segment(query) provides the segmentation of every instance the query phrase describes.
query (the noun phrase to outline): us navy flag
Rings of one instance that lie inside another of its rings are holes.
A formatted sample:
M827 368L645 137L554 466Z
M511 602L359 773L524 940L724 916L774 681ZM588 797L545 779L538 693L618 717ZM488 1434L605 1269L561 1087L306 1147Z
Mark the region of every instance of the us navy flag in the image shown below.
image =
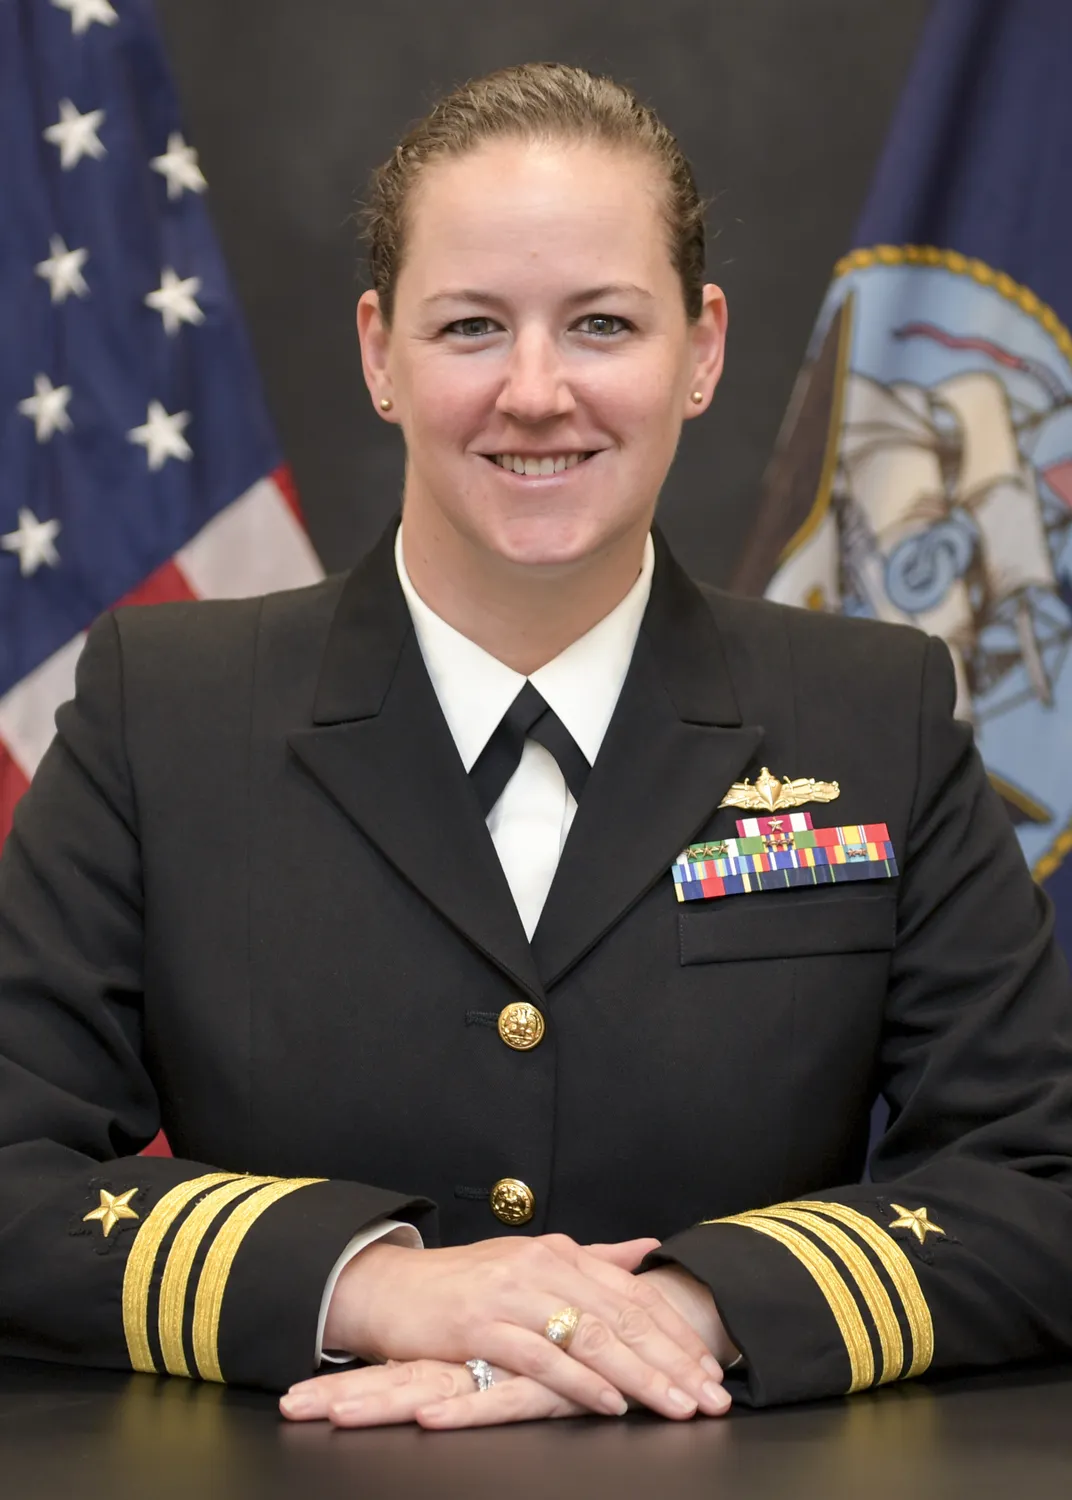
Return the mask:
M987 768L1015 821L1028 862L1057 903L1059 934L1072 955L1072 286L1072 203L1067 174L1072 151L1072 96L1066 72L1072 53L1072 6L1063 0L938 0L925 31L849 254L839 262L767 478L758 522L739 569L737 587L797 605L912 624L946 639L957 670L958 714L972 721Z

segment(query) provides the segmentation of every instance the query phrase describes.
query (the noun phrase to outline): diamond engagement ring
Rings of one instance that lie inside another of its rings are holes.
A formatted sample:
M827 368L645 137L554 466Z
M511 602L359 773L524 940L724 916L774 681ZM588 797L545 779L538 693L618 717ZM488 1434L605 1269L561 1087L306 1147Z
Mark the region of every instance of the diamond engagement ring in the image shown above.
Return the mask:
M483 1359L475 1358L466 1361L466 1365L479 1391L484 1392L491 1388L495 1382L494 1372L490 1363Z
M564 1351L568 1350L577 1328L581 1314L579 1309L572 1305L562 1309L551 1317L546 1324L544 1330L546 1337Z

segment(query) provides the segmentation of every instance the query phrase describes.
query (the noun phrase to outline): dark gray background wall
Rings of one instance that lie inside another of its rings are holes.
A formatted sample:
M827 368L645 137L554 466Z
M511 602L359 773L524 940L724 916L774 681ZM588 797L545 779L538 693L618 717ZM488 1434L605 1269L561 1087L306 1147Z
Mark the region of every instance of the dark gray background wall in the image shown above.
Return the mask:
M351 212L371 168L387 154L401 130L453 82L509 63L538 58L575 62L629 81L666 118L693 162L709 208L709 274L726 288L731 314L727 372L711 413L688 425L663 497L662 524L692 571L716 583L726 581L748 526L754 500L832 264L844 250L929 0L653 0L381 0L157 0L185 108L188 138L199 147L219 235L248 318L283 447L295 472L315 545L329 570L347 566L373 539L399 501L402 458L397 430L378 422L364 392L353 329L353 306L361 286Z

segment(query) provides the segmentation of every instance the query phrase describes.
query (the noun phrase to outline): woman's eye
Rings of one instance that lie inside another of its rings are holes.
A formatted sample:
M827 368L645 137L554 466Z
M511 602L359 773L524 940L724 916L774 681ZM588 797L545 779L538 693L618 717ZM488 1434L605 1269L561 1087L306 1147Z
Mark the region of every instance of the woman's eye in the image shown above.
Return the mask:
M458 320L448 325L445 331L449 333L456 333L467 338L480 338L493 331L497 325L490 318L484 317L471 317Z
M587 316L577 325L581 332L600 337L608 337L626 331L630 325L623 318L613 315L604 315L595 314Z
M617 333L623 333L632 326L623 318L617 318L610 312L589 312L588 317L582 319L577 325L582 333L590 333L598 339L608 339Z

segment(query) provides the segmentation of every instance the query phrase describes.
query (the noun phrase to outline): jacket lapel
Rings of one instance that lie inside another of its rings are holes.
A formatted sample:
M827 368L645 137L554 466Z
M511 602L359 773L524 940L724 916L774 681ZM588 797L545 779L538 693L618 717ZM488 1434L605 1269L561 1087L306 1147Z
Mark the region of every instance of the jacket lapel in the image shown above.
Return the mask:
M651 595L627 678L574 820L532 945L538 971L546 987L561 978L668 870L674 858L711 817L725 793L763 740L761 726L743 726L715 620L698 587L685 575L656 532L656 563Z
M327 641L315 701L312 728L290 735L289 744L304 766L401 874L448 920L503 971L537 999L542 995L531 951L472 788L431 685L394 568L393 552L394 524L345 584Z

